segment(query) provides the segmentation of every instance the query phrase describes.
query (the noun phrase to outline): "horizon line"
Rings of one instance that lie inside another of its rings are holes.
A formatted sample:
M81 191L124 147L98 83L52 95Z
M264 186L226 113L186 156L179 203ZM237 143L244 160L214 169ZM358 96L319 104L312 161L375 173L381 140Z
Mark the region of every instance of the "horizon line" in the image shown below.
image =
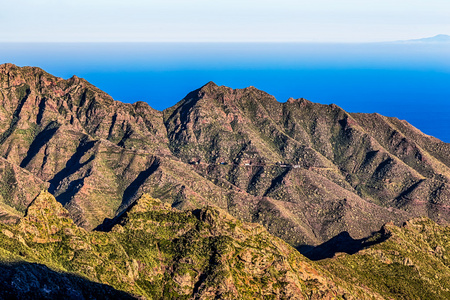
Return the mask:
M309 44L363 44L386 43L409 43L407 42L418 43L424 42L431 43L437 43L440 41L434 41L431 39L444 36L450 39L450 35L444 34L436 34L436 35L425 37L410 39L384 40L372 41L374 40L362 41L311 41L305 41L296 40L298 41L288 40L216 40L212 41L204 40L129 40L123 40L111 41L113 40L96 41L78 40L64 41L48 40L40 41L32 40L26 41L0 40L0 43L9 44L111 44L115 43L126 44L148 44L152 43L179 44L234 44Z

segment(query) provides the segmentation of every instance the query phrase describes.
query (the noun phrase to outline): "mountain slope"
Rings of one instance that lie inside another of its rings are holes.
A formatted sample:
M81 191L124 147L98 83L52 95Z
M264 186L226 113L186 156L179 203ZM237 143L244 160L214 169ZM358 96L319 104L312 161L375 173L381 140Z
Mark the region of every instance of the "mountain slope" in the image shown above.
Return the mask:
M206 205L216 205L241 220L260 223L273 234L296 246L319 244L345 231L357 239L365 237L389 221L399 224L414 216L427 216L444 224L450 220L448 179L450 172L449 145L425 135L405 122L372 114L349 114L337 106L316 104L304 99L293 99L281 104L273 97L252 87L235 90L210 83L190 93L176 105L161 112L155 111L145 103L125 104L116 101L84 80L76 77L65 80L53 76L38 68L23 67L6 64L0 66L0 153L7 162L48 186L48 190L67 208L75 223L88 230L111 228L120 216L145 192L181 209L201 208ZM1 206L15 221L39 189L34 188L20 201L3 200Z
M371 240L385 240L352 255L344 254L338 254L333 258L324 260L319 263L337 276L347 281L356 282L378 292L384 297L390 299L450 299L450 266L449 256L450 228L441 226L427 218L421 218L406 222L401 228L390 224L385 225L380 232L373 236Z
M126 104L114 101L106 94L83 80L76 77L66 80L54 77L37 68L18 68L9 64L0 67L0 100L2 107L0 114L3 132L0 138L0 153L9 161L21 166L50 184L49 190L56 195L61 202L69 205L76 220L88 228L94 227L106 217L113 215L115 210L120 205L123 191L144 168L151 164L152 159L145 158L133 164L137 153L124 151L124 149L136 147L144 151L152 150L164 152L165 130L162 126L162 115L144 103ZM109 163L95 157L110 151L107 139L119 145L119 154L123 159L117 162ZM108 203L101 200L106 192L110 197ZM102 187L100 196L97 192ZM90 199L86 202L86 194ZM92 211L96 206L98 211Z
M361 243L362 247L352 254L345 254L358 242L346 236L315 248L325 254L333 249L338 251L330 258L313 263L283 241L270 235L261 225L241 222L222 210L212 207L181 211L147 195L142 196L122 216L110 232L89 232L75 225L67 212L49 192L41 192L28 208L25 216L15 225L0 224L0 275L2 279L0 295L24 299L31 295L47 299L58 299L62 297L124 299L139 297L146 299L303 299L448 299L450 295L450 277L448 245L450 241L450 228L439 225L427 218L414 219L406 222L401 228L389 223Z
M29 172L10 162L3 158L0 158L0 220L4 223L14 223L23 215L29 203L38 195L41 190L47 188L48 184L44 182Z
M315 104L303 99L291 99L285 103L279 103L271 96L254 88L235 90L210 83L201 89L190 94L175 107L163 112L172 153L187 162L193 157L201 159L207 163L227 162L231 167L220 167L220 171L198 168L202 175L217 178L225 178L250 194L267 197L278 201L273 214L283 215L285 211L294 212L289 217L288 228L296 224L295 216L317 224L297 224L301 227L312 228L308 236L309 240L314 240L313 234L328 239L342 231L348 231L357 238L363 237L388 220L397 221L413 216L426 215L437 218L436 211L440 211L439 220L444 222L449 219L445 203L449 169L440 159L447 160L444 151L432 150L448 147L448 145L426 136L392 117L389 121L380 115L349 114L336 106ZM423 206L408 207L403 201L412 191L424 202ZM289 237L279 232L275 225L264 223L270 231L289 241ZM299 168L279 168L277 161ZM402 129L411 137L403 140L405 136L396 128L403 124ZM253 167L244 168L235 166L251 162ZM438 194L432 187L436 185L443 191ZM405 147L411 148L410 153L403 153ZM252 221L260 221L258 213ZM437 197L442 205L436 208ZM326 224L332 224L330 230ZM422 188L423 184L430 188Z
M42 192L31 204L26 214L16 226L0 225L0 259L7 265L11 266L37 262L43 263L50 267L52 272L71 272L92 281L110 285L116 289L151 299L237 299L371 299L376 293L349 285L331 276L281 240L272 236L260 225L240 222L223 211L211 207L190 211L179 211L144 194L127 212L111 232L88 232L76 226L69 217L69 213L47 192ZM41 293L44 289L48 290L47 298L56 299L57 288L50 282L35 291ZM4 293L15 289L14 283L3 282ZM34 281L23 280L21 291L26 291ZM32 271L39 273L41 269L37 266ZM0 269L5 269L0 263Z

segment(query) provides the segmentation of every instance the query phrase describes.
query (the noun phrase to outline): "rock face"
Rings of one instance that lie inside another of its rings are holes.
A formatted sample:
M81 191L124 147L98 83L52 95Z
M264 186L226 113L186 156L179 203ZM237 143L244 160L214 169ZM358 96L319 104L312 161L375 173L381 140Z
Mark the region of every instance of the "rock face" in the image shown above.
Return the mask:
M16 174L24 174L19 183L30 182L30 190L19 189L0 203L0 211L7 220L16 221L42 184L48 184L48 189L69 212L76 224L88 229L112 227L122 214L145 192L177 208L190 209L211 205L222 208L238 219L262 224L270 232L295 246L320 244L342 232L348 232L354 239L361 239L390 221L398 224L412 217L426 216L441 223L450 221L449 201L450 145L422 133L404 121L375 114L350 114L335 105L320 105L301 99L280 103L273 97L252 87L235 90L210 83L188 95L176 105L161 112L154 110L144 103L124 104L116 101L84 80L76 77L65 80L52 76L37 68L21 68L8 64L0 66L0 153L6 163L14 166Z
M222 210L210 207L194 210L179 211L147 195L142 196L123 216L111 232L89 232L75 225L68 216L69 212L47 192L42 192L31 204L26 214L17 225L0 225L0 275L2 288L0 295L14 295L19 299L24 299L32 293L38 298L55 299L66 297L80 299L128 299L134 295L150 299L370 299L378 297L376 293L346 284L323 270L280 239L272 236L260 225L241 222Z
M25 210L29 204L39 193L43 189L48 188L48 183L45 183L36 176L15 164L10 162L3 158L0 158L0 221L4 223L14 223L24 214Z
M0 152L5 159L27 170L42 180L49 183L49 189L70 211L77 223L91 229L101 223L105 218L113 216L122 203L132 199L135 193L146 179L145 175L153 170L156 159L151 153L167 154L165 131L162 121L162 113L155 111L145 104L140 102L130 105L114 101L106 94L83 80L76 77L66 80L54 77L37 68L18 68L9 64L0 66L0 100L2 108L0 112L0 124L3 133L0 137Z

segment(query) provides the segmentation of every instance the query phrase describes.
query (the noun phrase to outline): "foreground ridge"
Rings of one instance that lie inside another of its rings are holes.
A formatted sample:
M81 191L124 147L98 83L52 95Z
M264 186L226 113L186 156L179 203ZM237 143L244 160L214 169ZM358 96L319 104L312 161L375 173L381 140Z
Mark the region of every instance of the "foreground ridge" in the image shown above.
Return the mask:
M450 299L450 263L449 259L450 227L439 225L427 218L418 218L406 222L401 228L387 223L380 232L371 238L375 240L380 239L384 235L389 235L389 239L360 251L353 255L340 254L333 258L320 261L319 265L321 265L340 278L348 282L352 281L366 286L388 299Z
M409 220L401 228L389 223L367 239L367 246L353 254L335 253L334 257L315 262L309 260L283 241L270 235L261 225L241 222L219 208L209 207L201 209L181 211L144 194L123 216L110 232L89 232L78 226L68 217L68 213L49 192L41 192L16 225L0 224L0 298L26 299L30 297L52 299L67 297L82 299L213 299L406 299L447 299L450 295L450 277L448 245L450 241L450 229L439 225L427 218Z
M31 293L42 295L47 299L56 299L61 296L74 295L101 298L97 293L104 292L112 298L126 292L119 296L123 299L139 296L151 299L209 299L213 298L230 299L337 299L371 299L363 289L346 285L314 263L305 258L294 249L279 239L272 236L260 225L240 222L220 209L211 207L190 211L178 211L147 195L142 196L110 232L89 232L75 225L64 208L47 192L42 192L29 207L26 214L17 225L0 225L0 278L6 278L2 283L1 296L16 294L18 299L24 299ZM18 283L11 274L37 274ZM68 277L70 272L72 277L65 280L65 287L58 287L57 274Z

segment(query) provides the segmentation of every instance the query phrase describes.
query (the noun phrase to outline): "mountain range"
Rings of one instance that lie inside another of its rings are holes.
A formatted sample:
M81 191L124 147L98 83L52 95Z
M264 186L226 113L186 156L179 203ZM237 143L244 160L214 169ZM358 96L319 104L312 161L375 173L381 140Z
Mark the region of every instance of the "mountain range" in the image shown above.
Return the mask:
M12 241L2 246L4 257L36 262L42 261L60 271L78 272L92 281L112 285L118 292L122 291L151 298L197 297L206 299L214 295L226 298L236 293L247 298L274 293L272 298L324 298L361 299L362 293L377 298L415 299L414 295L406 296L407 287L402 280L383 282L363 273L373 267L373 273L384 277L389 270L404 277L413 267L415 291L445 299L449 282L439 285L438 281L448 278L445 237L429 237L427 229L446 232L450 216L449 203L450 145L424 134L405 121L376 114L349 113L337 106L317 104L301 98L280 103L272 96L253 87L234 90L211 82L189 94L173 107L158 112L143 102L127 104L117 101L85 80L74 76L67 80L53 76L38 68L5 64L0 66L0 177L0 219L3 224L3 238ZM277 275L263 265L268 261L255 263L252 252L248 259L238 254L248 248L263 251L271 257L286 256L295 259L274 267L288 277L282 283L272 281ZM114 279L105 274L118 271L108 264L116 258L103 257L109 250L93 248L97 239L122 252L116 260L123 264L122 273L135 274ZM249 278L233 272L238 262L224 262L225 257L242 259L246 268L255 268L255 277ZM304 275L300 281L293 280L288 270L303 270L319 269L320 279ZM55 225L39 215L35 207L44 198L49 201L39 211L58 216ZM441 276L420 263L420 257L425 257L439 265ZM73 261L76 252L83 249L95 249L89 258ZM179 274L175 271L188 261L199 268ZM220 225L220 231L212 223L210 214L235 225ZM270 289L262 291L265 282L259 269L266 270ZM207 250L203 252L189 245L196 244L200 237ZM131 255L139 247L148 248L146 254ZM91 271L93 261L107 269ZM51 257L59 249L68 249L63 256ZM170 290L152 290L149 285L165 286ZM303 257L300 252L312 259L325 259L316 264ZM174 247L187 250L173 257ZM156 214L149 203L154 202L160 207ZM411 242L418 239L423 247L415 248ZM140 267L139 260L156 271ZM260 239L275 243L256 244ZM218 252L222 260L208 254ZM312 281L320 285L308 290ZM386 267L380 271L376 269L382 262ZM193 258L190 251L203 253ZM137 210L144 214L135 220ZM276 289L277 283L288 288ZM408 248L396 249L399 244ZM152 224L161 224L156 230Z

